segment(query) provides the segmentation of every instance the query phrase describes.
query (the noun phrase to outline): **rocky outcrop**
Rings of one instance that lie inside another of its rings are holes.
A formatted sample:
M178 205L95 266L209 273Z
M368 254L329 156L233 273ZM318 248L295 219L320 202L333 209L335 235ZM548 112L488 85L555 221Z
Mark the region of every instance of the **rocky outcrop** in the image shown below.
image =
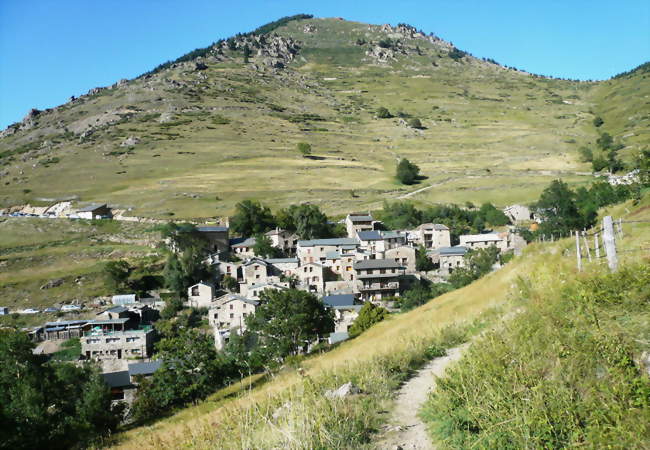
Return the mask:
M246 47L251 51L251 55L254 55L263 66L278 69L282 69L289 63L294 60L300 48L299 43L290 37L281 36L274 34L269 35L256 35L240 36L224 42L217 49L218 53L222 54L228 50L241 51L243 52Z
M123 141L120 145L122 147L132 146L137 145L140 141L140 139L138 137L134 136L129 136L128 138Z

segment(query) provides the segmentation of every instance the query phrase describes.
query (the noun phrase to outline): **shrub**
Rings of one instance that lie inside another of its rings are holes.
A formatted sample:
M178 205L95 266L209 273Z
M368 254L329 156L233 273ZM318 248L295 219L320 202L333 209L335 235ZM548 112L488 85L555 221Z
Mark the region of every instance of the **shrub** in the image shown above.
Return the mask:
M603 125L604 121L600 116L598 116L593 119L593 123L595 127L599 127Z
M593 154L592 150L586 147L581 147L579 150L580 158L582 162L592 162L593 160Z
M300 142L297 144L297 148L299 151L303 156L304 157L309 155L312 153L312 149L310 143Z
M389 118L393 117L392 116L388 109L384 107L380 107L377 111L377 117L381 119Z
M359 312L358 316L353 323L349 330L350 337L356 337L375 324L384 320L389 314L385 308L374 305L373 303L368 301L363 306Z
M408 125L413 128L419 129L423 128L420 119L416 118L412 118L408 121Z
M397 179L403 184L409 185L414 184L419 174L420 170L418 166L412 163L408 159L404 158L399 162L397 167L396 174Z

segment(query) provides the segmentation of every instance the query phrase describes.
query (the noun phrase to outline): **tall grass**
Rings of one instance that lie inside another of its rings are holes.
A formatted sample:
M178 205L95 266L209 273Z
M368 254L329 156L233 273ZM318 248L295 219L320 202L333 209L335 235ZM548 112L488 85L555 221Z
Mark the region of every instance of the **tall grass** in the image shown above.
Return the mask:
M650 443L650 377L638 357L650 348L650 266L646 262L625 268L616 274L593 273L555 283L534 282L521 284L521 299L527 310L500 331L492 332L473 346L465 358L441 380L425 406L422 416L430 422L433 433L449 448L558 448L579 446L590 448L647 448Z

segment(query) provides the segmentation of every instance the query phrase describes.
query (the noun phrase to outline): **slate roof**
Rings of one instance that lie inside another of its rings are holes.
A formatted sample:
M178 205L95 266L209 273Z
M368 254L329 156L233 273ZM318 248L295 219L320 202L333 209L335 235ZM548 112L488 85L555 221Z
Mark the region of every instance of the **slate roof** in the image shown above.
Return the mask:
M359 245L359 241L354 238L330 238L326 239L302 240L298 241L298 245L302 247L327 246L347 246L345 245L354 246Z
M360 222L373 221L373 217L369 215L348 215L349 220L353 222Z
M77 212L91 212L101 208L107 207L107 204L103 203L105 204L93 204L77 209Z
M488 233L488 234L465 235L462 235L461 238L466 242L475 242L496 241L501 241L502 239L501 237L495 234Z
M442 247L434 250L433 253L437 253L441 255L450 256L452 256L457 255L462 256L466 254L468 250L466 247L462 246L456 246L452 247Z
M299 262L298 258L268 258L270 259L265 259L264 261L271 264L292 263L299 263Z
M116 313L118 314L123 312L127 312L128 310L126 307L122 306L115 306L97 314L102 314L108 312L112 313Z
M380 240L384 239L383 238L379 231L358 231L357 234L358 238L363 241Z
M326 259L330 259L333 260L338 259L341 257L340 252L336 251L329 251L331 252L326 252Z
M45 327L49 328L50 327L62 326L66 327L69 326L82 325L88 322L88 320L74 320L70 321L47 322L46 321L45 326Z
M322 298L323 303L327 306L333 307L338 306L349 306L354 305L355 298L353 294L339 294L337 295L329 295Z
M87 324L92 326L93 325L102 325L119 324L123 324L130 320L129 318L118 318L118 319L96 320L89 321Z
M370 259L359 261L354 263L354 270L365 269L370 269L393 268L402 268L402 266L391 259Z
M380 233L384 239L389 239L393 238L404 237L405 239L406 235L405 234L395 231L384 231Z
M256 241L257 240L253 237L249 237L242 241L234 244L231 244L232 247L251 247L255 245Z
M196 229L200 232L226 232L230 229L228 227L218 226L197 226Z
M162 364L162 360L156 360L156 361L128 364L128 372L130 376L139 375L150 375L160 368Z
M130 386L131 384L129 373L126 369L125 371L114 372L108 373L103 373L102 376L106 384L111 387L123 387Z

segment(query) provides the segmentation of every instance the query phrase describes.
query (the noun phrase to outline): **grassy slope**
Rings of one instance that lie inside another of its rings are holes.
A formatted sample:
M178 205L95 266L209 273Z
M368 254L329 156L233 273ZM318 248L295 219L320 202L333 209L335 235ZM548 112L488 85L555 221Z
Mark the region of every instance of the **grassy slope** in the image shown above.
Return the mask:
M191 64L182 64L145 79L138 79L40 115L37 127L0 140L0 152L32 144L35 158L23 162L20 154L1 169L7 171L0 194L0 206L76 194L83 200L109 201L120 206L135 206L134 214L163 217L173 211L179 218L228 214L237 201L252 196L276 206L305 201L318 203L331 213L370 207L414 189L397 185L392 177L397 157L406 156L419 164L428 178L421 186L436 185L413 198L422 202L494 201L498 204L531 201L552 178L560 176L578 184L590 178L574 174L589 168L576 160L576 147L594 139L591 84L539 79L470 58L459 64L445 55L444 47L421 40L404 40L411 52L386 65L375 64L355 42L359 38L376 41L387 35L379 27L333 19L315 19L290 23L277 31L304 43L291 68L275 73L244 66L240 55L221 64L208 60L208 70L196 72ZM100 130L84 141L64 134L65 127L73 131L106 116L106 110L123 114L121 122ZM379 105L420 118L427 129L418 132L393 119L376 120L373 115ZM294 147L298 141L310 141L319 160L302 159ZM306 113L319 115L323 121L292 122L286 118ZM132 150L119 144L130 135L142 139ZM159 124L158 114L172 114L172 124ZM318 29L314 34L302 32L307 21ZM61 160L46 167L44 162L54 154ZM220 116L230 120L227 124L214 123ZM418 44L422 55L412 52Z
M648 303L650 224L650 202L646 200L640 207L626 214L630 204L612 209L615 216L623 215L628 220L645 220L645 223L625 224L625 236L617 245L622 260L621 271L611 275L604 264L588 263L584 272L576 277L560 272L551 277L540 274L521 284L521 297L526 311L496 333L491 333L471 348L461 363L450 371L426 404L422 413L446 448L559 448L579 446L589 448L646 448L650 434L650 381L639 363L639 356L647 351L650 334L650 310ZM571 242L566 245L571 253Z
M524 278L533 286L558 284L560 279L569 279L575 276L575 262L572 254L573 242L564 240L554 244L535 244L528 247L522 257L516 258L501 270L491 274L463 289L446 294L409 313L395 316L371 329L358 338L343 344L329 353L307 359L303 365L309 376L303 380L291 369L279 373L271 382L247 389L245 381L239 388L232 386L197 406L185 409L151 426L134 429L119 436L116 444L123 448L153 447L158 448L177 448L186 444L201 448L217 445L223 448L287 446L291 448L307 448L320 445L345 447L367 443L369 432L382 421L377 412L390 406L390 389L394 388L397 375L406 374L423 353L423 349L437 338L440 329L451 324L471 321L490 308L501 305L507 309L513 305L511 301L519 296L517 285ZM351 404L345 407L324 400L322 394L325 389L342 384L352 378L369 392L364 400L350 400ZM648 224L626 224L626 238L619 249L650 246ZM642 204L634 207L629 203L612 209L609 213L632 220L650 220L650 199L647 195ZM301 423L277 423L269 416L286 401L291 401ZM637 252L621 253L621 264L636 262L644 254ZM344 428L343 423L349 423L353 430ZM355 441L344 445L346 437ZM337 441L338 433L344 437ZM235 397L223 399L227 395Z
M2 305L14 310L35 307L41 308L73 300L86 301L96 296L113 294L105 289L101 271L105 262L112 259L137 259L157 252L149 246L157 239L157 233L148 232L152 225L111 221L93 222L27 218L11 219L0 219L0 293ZM58 287L42 290L41 286L53 279L63 279L64 283Z

